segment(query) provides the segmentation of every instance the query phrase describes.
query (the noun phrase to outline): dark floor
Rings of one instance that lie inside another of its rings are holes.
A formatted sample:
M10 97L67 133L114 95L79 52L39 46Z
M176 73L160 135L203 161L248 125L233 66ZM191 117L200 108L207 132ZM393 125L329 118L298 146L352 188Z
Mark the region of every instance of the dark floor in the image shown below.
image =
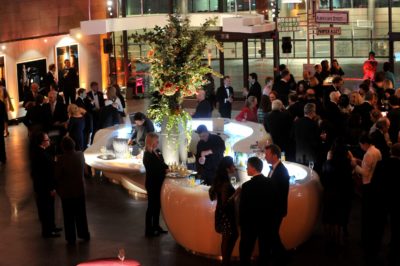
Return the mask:
M188 252L178 245L170 235L166 235L152 239L144 238L144 219L146 207L146 200L140 199L132 199L124 189L105 180L100 177L86 180L88 221L92 239L89 243L80 243L75 247L68 247L63 238L53 239L41 239L40 227L33 198L26 151L27 132L24 126L20 125L10 127L10 135L6 140L8 161L6 166L0 166L0 266L16 265L47 266L75 265L80 262L95 258L116 257L118 248L125 248L127 257L139 260L144 266L163 265L194 265L220 265L217 261L193 255ZM350 227L350 236L344 246L340 248L333 248L326 245L319 225L310 240L292 252L292 260L290 265L295 266L305 265L310 266L329 265L357 266L362 264L363 258L359 243L359 199L355 198L354 207ZM57 206L57 224L62 226L61 208L58 201Z

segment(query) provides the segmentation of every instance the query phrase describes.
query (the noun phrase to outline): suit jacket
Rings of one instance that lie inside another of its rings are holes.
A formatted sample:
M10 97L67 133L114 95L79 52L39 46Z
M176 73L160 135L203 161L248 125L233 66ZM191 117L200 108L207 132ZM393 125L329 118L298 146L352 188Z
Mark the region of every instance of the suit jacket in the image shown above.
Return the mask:
M293 124L293 119L291 115L286 111L281 111L275 110L270 112L266 115L264 124L265 128L271 135L273 142L280 147L282 151L286 151L287 153L290 143L291 132Z
M165 178L166 172L169 166L165 164L164 159L161 153L157 150L158 151L152 152L144 151L143 161L146 171L146 175L145 186L147 191L150 192L154 190L159 191Z
M75 88L79 88L79 79L78 74L75 68L71 67L72 68L65 68L59 72L59 83L60 91L71 91L77 89Z
M30 154L31 164L31 175L33 180L33 184L34 190L37 194L45 195L49 196L51 191L55 189L54 168L54 163L53 159L47 151L40 147L33 147Z
M344 131L344 120L345 122L344 116L340 110L337 104L331 101L330 101L325 104L325 111L324 115L325 117L329 122L332 126L334 132L333 132L335 136L342 135L343 135Z
M284 218L287 214L288 197L289 189L289 181L290 177L289 176L288 171L281 161L280 161L274 170L271 176L271 180L272 180L277 192L275 203L277 207L278 218L279 217Z
M325 105L330 102L330 93L334 91L338 91L340 92L335 86L331 85L332 86L323 86L323 104Z
M314 121L307 117L304 117L299 119L295 122L293 127L294 137L296 144L296 162L308 164L309 161L313 161L316 162L320 146L320 134L318 125L316 121Z
M387 113L387 117L390 121L389 133L392 143L397 143L398 141L398 133L400 130L400 108L394 108Z
M45 126L48 130L52 127L55 122L66 122L68 119L68 115L66 106L63 102L57 101L55 107L53 114L51 111L51 107L50 103L47 103L43 105L43 110L45 122Z
M196 108L196 110L192 117L195 118L211 118L212 114L212 107L209 101L208 100L204 100L200 102L199 102Z
M251 179L243 184L240 198L239 219L241 230L248 231L259 231L271 230L271 226L278 216L277 209L277 192L276 187L273 183L272 179L266 177L261 174L253 177Z
M104 97L103 93L99 91L100 92L97 92L99 103L100 108L104 107L105 105ZM91 99L94 99L93 91L89 91L87 94L87 97ZM89 111L93 111L95 109L95 105L90 103L90 107L91 107Z
M257 99L257 107L258 107L261 101L262 91L261 85L257 82L259 81L255 81L255 83L251 85L250 89L249 90L249 94L248 92L247 99L250 96L255 96Z
M56 188L57 192L61 198L77 198L83 196L85 192L83 179L84 175L85 160L82 152L72 151L64 154L57 157L57 161L55 166Z
M282 102L285 106L288 105L288 97L290 90L290 86L289 82L286 82L280 79L276 85L275 89L278 94L278 97Z
M357 113L360 115L361 119L361 127L363 131L368 132L373 124L371 120L370 113L374 108L369 102L365 102L360 105L355 106L353 113Z
M228 99L228 95L224 86L222 86L217 89L216 97L216 101L219 103L220 107L224 105L224 104L228 104L231 105L231 103L227 101L225 103L225 98L226 100ZM228 87L229 93L232 97L234 96L234 92L232 87Z
M232 105L228 100L228 95L224 86L217 88L216 101L218 102L219 106L219 111L223 117L227 117L230 118L231 114ZM232 97L234 96L234 92L232 87L228 87L229 93Z

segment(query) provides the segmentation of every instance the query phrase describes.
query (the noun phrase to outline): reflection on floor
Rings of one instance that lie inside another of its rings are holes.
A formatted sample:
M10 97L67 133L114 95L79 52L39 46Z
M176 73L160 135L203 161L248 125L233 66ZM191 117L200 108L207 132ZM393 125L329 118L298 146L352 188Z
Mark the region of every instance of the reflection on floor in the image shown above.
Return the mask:
M33 196L26 151L27 139L27 133L24 125L10 126L10 135L6 140L8 161L6 166L0 166L0 266L17 265L50 266L73 265L86 260L97 258L116 257L118 248L125 248L127 257L135 259L148 266L160 265L165 266L219 265L219 262L190 254L178 245L170 234L151 239L144 238L144 219L147 203L145 199L132 199L123 188L108 182L105 178L97 177L86 181L88 218L92 239L89 243L78 243L76 247L68 247L63 238L53 239L41 239L40 228ZM320 228L316 228L316 232L310 240L293 252L291 265L305 265L309 266L320 265L362 265L362 254L359 245L359 200L356 199L350 226L350 236L347 243L339 249L332 249L326 246ZM129 102L129 112L143 110L146 104L142 101ZM57 205L57 224L62 226L62 218L60 204L58 200ZM236 262L232 265L240 265Z

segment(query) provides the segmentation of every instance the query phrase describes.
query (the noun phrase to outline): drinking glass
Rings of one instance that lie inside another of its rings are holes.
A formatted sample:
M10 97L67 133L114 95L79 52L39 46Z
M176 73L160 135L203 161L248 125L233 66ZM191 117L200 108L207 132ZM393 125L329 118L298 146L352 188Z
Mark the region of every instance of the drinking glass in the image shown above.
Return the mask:
M125 259L125 252L124 248L119 248L118 251L118 259L123 262Z
M230 181L233 187L234 186L235 188L237 181L237 180L235 176L232 176L230 179Z
M309 167L311 171L311 176L313 174L314 162L315 161L309 161Z

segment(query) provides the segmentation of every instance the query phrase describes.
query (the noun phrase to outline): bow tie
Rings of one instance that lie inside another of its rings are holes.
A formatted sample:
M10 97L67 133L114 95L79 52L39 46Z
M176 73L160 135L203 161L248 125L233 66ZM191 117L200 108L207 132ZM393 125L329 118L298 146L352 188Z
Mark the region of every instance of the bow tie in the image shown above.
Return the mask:
M97 93L93 93L94 96L97 96Z

